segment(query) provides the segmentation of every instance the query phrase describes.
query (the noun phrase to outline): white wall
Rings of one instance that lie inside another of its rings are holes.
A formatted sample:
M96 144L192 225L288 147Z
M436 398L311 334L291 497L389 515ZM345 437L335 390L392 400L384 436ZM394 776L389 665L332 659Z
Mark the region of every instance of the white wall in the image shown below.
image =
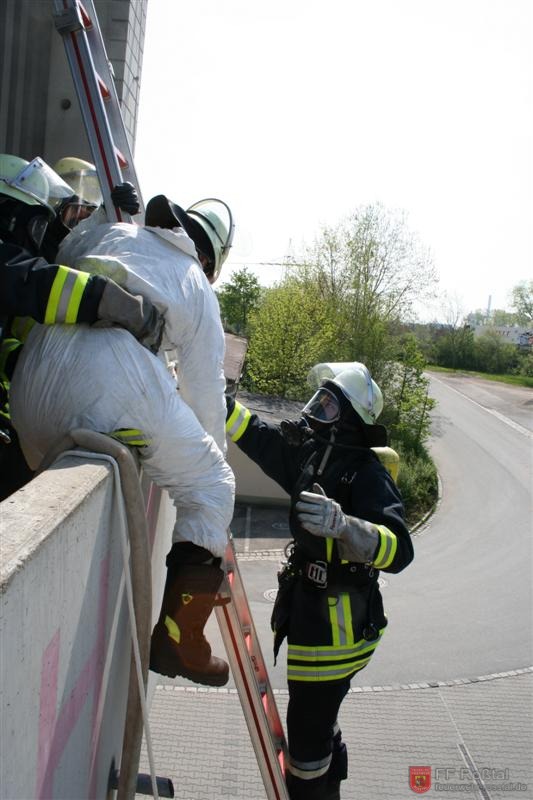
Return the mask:
M0 797L13 799L105 797L111 764L120 760L129 671L130 647L127 611L125 601L120 533L113 509L114 482L108 465L66 457L0 505L1 591L0 645L1 735L3 746L0 777ZM152 494L148 515L155 528L153 571L156 584L153 617L157 616L164 574L164 555L169 549L173 515L167 495Z
M227 459L234 472L236 481L236 500L245 503L258 503L265 504L288 505L290 500L289 495L275 482L264 474L260 468L249 458L228 438L228 446Z

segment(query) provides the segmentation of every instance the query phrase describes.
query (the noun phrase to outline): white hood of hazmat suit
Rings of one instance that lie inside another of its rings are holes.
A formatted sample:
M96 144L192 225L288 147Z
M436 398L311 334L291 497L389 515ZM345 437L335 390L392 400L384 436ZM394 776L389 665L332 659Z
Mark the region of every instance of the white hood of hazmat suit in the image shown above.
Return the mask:
M145 472L159 486L168 490L178 512L172 541L192 541L220 557L224 554L234 501L234 476L225 459L224 338L217 299L197 260L194 244L184 231L120 224L80 225L63 241L57 262L89 272L107 275L131 292L148 297L166 317L162 348L177 350L179 392L164 363L137 342L131 334L120 328L78 325L34 326L26 342L13 377L10 400L12 419L31 467L36 468L48 449L63 434L78 426L106 433L122 428L138 428L150 444L138 450Z

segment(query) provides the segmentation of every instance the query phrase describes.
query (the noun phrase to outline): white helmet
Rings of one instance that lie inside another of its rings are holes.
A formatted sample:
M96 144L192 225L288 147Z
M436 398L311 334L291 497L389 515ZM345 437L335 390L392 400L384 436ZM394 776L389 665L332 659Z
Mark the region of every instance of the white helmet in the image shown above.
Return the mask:
M27 205L43 206L55 215L56 206L68 197L72 196L72 189L39 157L35 158L30 162L16 156L5 154L0 154L0 194L10 197Z
M95 165L82 159L75 157L64 157L54 164L54 171L67 183L72 187L74 194L88 202L97 206L101 205L103 201L100 184Z
M215 282L219 275L223 264L227 257L232 244L234 232L234 225L231 211L225 202L215 198L206 198L195 203L186 210L187 215L198 223L207 237L211 252L204 254L210 262L208 270L204 269L211 282Z
M383 398L380 388L371 377L368 368L360 362L331 362L318 364L310 370L307 380L310 386L318 390L305 407L304 414L313 402L315 406L319 407L318 402L322 399L317 397L322 390L319 388L326 380L338 386L353 408L366 424L373 426L383 409Z

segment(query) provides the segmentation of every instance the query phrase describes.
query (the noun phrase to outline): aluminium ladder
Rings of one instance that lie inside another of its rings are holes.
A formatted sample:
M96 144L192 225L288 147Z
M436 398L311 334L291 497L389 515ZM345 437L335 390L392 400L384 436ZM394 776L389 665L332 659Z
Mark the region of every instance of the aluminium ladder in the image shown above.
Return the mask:
M110 195L112 188L127 179L136 187L140 197L139 184L113 80L112 68L107 56L93 0L53 0L55 25L63 39L88 138L101 186L108 221L132 221L129 216L113 206ZM284 778L284 765L287 749L282 726L237 563L233 542L230 538L224 560L225 578L220 592L221 604L216 607L216 615L265 789L267 800L289 800Z
M220 592L222 600L230 600L214 607L234 679L265 788L267 800L287 800L288 796L284 776L287 749L283 730L267 671L238 566L233 541L230 537L224 560L226 577Z
M131 222L131 216L113 206L110 195L112 188L123 181L130 181L138 191L142 214L144 211L140 189L115 87L112 66L107 56L93 0L84 0L83 4L77 0L53 0L55 26L62 36L95 165L100 183L107 217L110 222Z

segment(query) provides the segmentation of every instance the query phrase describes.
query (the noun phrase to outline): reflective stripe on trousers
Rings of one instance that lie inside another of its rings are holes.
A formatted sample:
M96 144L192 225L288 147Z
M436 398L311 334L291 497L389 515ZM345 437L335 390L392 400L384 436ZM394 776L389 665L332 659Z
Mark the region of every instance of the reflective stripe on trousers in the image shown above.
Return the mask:
M141 431L137 429L132 428L130 429L118 429L107 434L107 435L128 446L143 447L151 445L151 440L145 437Z

